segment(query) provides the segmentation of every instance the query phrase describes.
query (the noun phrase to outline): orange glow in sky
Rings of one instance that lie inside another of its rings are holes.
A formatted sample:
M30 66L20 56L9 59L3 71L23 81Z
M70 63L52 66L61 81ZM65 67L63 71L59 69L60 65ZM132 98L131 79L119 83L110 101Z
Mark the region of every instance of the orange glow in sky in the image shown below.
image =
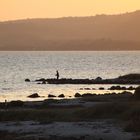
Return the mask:
M138 10L140 9L140 0L0 0L0 20L12 20L16 19L33 18L51 18L58 17L77 16L91 16L93 15L105 13L106 14L112 14L123 13Z

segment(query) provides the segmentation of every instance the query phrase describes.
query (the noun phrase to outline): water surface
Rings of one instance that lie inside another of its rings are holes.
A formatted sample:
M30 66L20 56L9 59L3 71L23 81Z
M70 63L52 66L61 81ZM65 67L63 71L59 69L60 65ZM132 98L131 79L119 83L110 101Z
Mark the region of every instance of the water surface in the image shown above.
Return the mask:
M40 100L47 98L48 94L54 94L56 95L64 93L67 97L72 96L77 92L83 93L88 92L94 92L98 93L98 90L94 91L82 91L78 89L87 87L92 88L98 88L102 85L48 85L49 84L43 85L38 85L34 83L26 83L23 81L27 78L34 80L40 78L54 78L57 69L60 73L60 78L88 78L93 79L99 76L103 78L114 78L124 74L133 73L140 73L140 51L134 52L136 51L130 52L132 51L124 52L99 52L0 52L0 101L4 101L5 99L10 100L31 100L26 97L29 95L36 92L45 97ZM103 85L106 89L109 85ZM107 90L103 92L108 92Z

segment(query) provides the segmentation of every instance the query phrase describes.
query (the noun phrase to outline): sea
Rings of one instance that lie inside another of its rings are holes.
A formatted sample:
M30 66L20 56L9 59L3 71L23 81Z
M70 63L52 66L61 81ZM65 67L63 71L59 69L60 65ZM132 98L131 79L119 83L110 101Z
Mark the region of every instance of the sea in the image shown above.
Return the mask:
M62 85L38 84L34 82L36 79L43 78L56 78L56 70L58 70L61 78L72 78L81 79L85 78L94 79L97 77L102 77L103 79L110 78L115 78L119 76L131 73L140 73L140 51L1 51L0 54L0 102L16 100L28 101L32 101L43 100L47 99L49 94L52 94L57 96L60 94L64 94L66 98L73 98L75 93L97 93L95 94L111 93L108 89L111 85ZM41 97L36 99L27 98L30 95L34 93L38 93ZM30 82L25 82L26 77L32 81ZM103 87L106 89L102 91L99 90L99 87ZM137 84L133 86L138 86ZM87 90L85 89L90 88Z

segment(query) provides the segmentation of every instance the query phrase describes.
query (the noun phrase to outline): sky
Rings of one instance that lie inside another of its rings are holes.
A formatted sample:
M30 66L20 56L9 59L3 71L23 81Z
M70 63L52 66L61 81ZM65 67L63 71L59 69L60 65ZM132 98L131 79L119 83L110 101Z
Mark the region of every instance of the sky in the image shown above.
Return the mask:
M77 16L92 16L98 14L117 14L135 11L140 9L140 0L0 0L0 21L11 20L21 19L32 18L56 18L60 17Z

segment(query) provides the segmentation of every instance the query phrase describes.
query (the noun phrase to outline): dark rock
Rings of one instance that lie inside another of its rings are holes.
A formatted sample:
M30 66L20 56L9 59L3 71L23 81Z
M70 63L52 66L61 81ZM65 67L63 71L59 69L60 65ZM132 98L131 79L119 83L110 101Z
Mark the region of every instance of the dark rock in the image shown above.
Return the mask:
M126 90L126 88L125 87L115 86L111 86L113 87L109 88L109 90Z
M75 97L81 97L82 95L78 93L77 94L76 92Z
M30 82L30 79L25 79L25 82Z
M49 94L48 97L50 98L57 97L54 95Z
M101 77L98 77L94 80L99 81L103 80L102 79Z
M34 80L37 82L47 81L45 80L47 79L42 78L40 79Z
M111 86L113 87L109 88L109 90L135 90L135 88L131 87L133 86L126 88L127 87L115 86Z
M134 93L134 97L139 100L140 100L140 86L138 87L137 87Z
M30 98L38 98L41 97L37 94L39 93L34 93L34 94L27 96Z
M131 86L127 89L130 90L134 90L137 89Z
M120 86L111 86L113 87L109 88L109 90L120 90Z
M128 74L126 75L125 75L118 77L118 79L129 80L140 80L140 74Z
M62 98L66 97L65 96L64 94L61 94L57 97Z
M128 77L130 78L127 78L127 76L122 77L111 79L103 79L100 77L95 78L97 79L70 79L72 78L66 79L67 78L58 79L58 80L54 78L55 79L46 79L46 82L49 84L140 84L140 78L137 77L140 77L140 74L135 74L137 75L133 74L135 75L129 75ZM42 78L41 80L43 81Z
M120 87L120 90L127 90L127 88L125 87Z
M42 80L42 84L46 84L46 83L45 79L43 82Z
M83 88L86 90L92 90L89 88Z
M104 90L104 87L100 87L99 90Z

